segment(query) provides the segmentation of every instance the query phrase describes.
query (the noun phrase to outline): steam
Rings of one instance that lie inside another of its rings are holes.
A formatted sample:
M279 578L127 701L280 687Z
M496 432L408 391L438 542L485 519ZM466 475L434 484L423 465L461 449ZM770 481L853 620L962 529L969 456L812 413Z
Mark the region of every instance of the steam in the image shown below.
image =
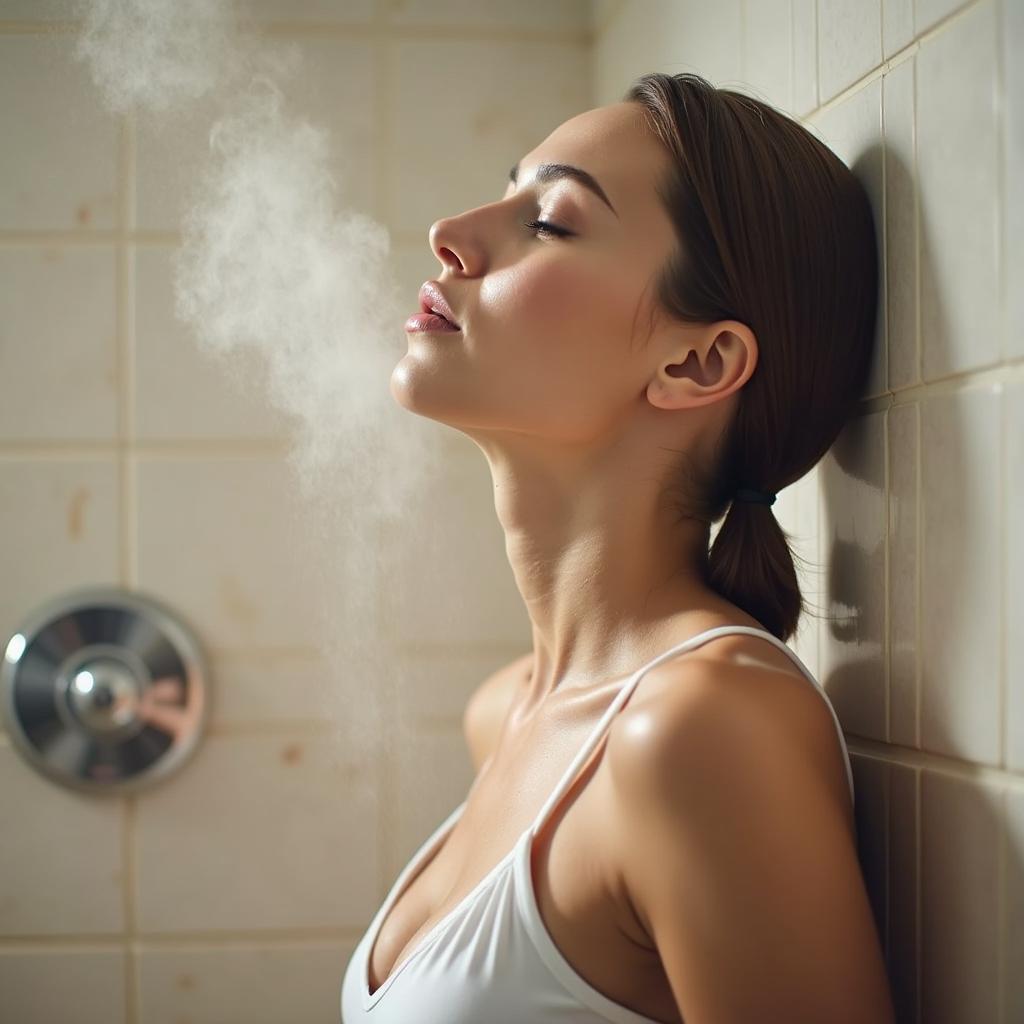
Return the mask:
M87 0L79 5L84 24L76 49L77 56L90 64L93 76L109 110L119 114L142 108L156 112L170 111L209 93L238 74L244 63L240 39L234 29L235 4L229 0Z
M342 168L329 161L326 132L289 110L283 83L300 68L297 53L240 28L236 5L225 0L94 0L81 6L83 28L78 48L108 108L136 120L165 117L212 108L220 112L210 127L207 164L193 184L174 261L176 312L204 352L227 367L237 387L248 387L236 355L243 347L257 352L266 366L266 400L290 416L294 427L289 458L302 499L295 502L294 535L282 540L314 575L309 592L330 663L347 665L357 692L339 695L343 680L324 680L326 703L344 702L343 715L353 726L346 743L381 734L357 716L373 709L374 678L383 678L374 614L389 575L384 529L405 521L415 493L435 458L416 418L399 408L389 392L389 374L406 349L401 323L416 297L401 297L389 262L390 242L385 228L360 212L343 209Z

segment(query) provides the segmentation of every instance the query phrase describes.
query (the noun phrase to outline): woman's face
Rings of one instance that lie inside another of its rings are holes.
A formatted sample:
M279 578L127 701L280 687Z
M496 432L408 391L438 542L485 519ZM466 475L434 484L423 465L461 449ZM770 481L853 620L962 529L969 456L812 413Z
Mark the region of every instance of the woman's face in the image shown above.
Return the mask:
M588 111L565 122L518 162L515 181L508 181L503 198L434 223L428 238L443 269L436 279L462 331L449 333L409 332L409 350L391 374L392 396L411 411L449 424L481 441L501 431L575 442L613 439L636 410L658 368L659 350L642 344L651 325L653 280L674 248L674 232L654 187L670 158L643 123L643 108L634 103L619 103ZM542 180L538 170L544 164L572 165L593 177L608 203L571 176ZM569 232L564 238L526 225L539 218Z

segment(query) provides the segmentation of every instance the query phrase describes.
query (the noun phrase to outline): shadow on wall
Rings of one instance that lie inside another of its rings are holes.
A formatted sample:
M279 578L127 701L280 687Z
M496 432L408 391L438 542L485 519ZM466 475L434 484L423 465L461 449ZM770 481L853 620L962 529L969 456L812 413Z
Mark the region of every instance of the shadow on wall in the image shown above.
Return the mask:
M827 638L843 656L830 659L824 684L848 731L871 740L950 753L973 762L989 762L991 749L978 749L954 710L966 706L950 696L966 686L998 685L998 643L991 644L991 664L978 664L978 645L966 643L958 624L966 607L985 608L992 595L970 592L976 558L996 558L998 479L985 480L971 458L969 402L1000 400L971 391L885 407L850 421L823 462L824 535L827 539ZM978 798L978 789L959 779L941 780L910 767L868 758L856 758L858 852L887 964L898 1020L927 1019L944 994L957 1004L965 983L943 985L940 976L948 952L928 947L938 925L928 919L940 902L942 921L979 919L964 906L971 895L948 874L949 864L968 865L977 872L991 859L989 879L980 883L993 902L981 908L982 921L998 919L996 844L979 851L984 838L1000 834L998 804ZM884 360L881 399L891 396L892 345L907 347L897 354L902 366L913 368L909 383L926 382L950 372L948 330L927 337L927 360L922 360L923 339L885 329L895 323L887 301L880 301L875 360ZM929 302L927 323L948 325L930 251L924 219L919 223L919 294ZM929 858L936 845L927 824L949 800L964 801L963 817L973 825L942 837L943 855ZM885 153L886 195L914 196L912 169ZM880 290L885 287L886 265L881 258L885 226L882 210L874 209L879 253ZM876 146L850 167L863 182L865 165L879 159ZM996 963L995 925L977 937ZM976 935L965 933L933 941L973 948ZM886 636L885 595L893 612ZM984 992L984 978L966 987ZM883 661L889 651L889 690ZM1023 870L1007 864L1006 878ZM995 974L990 989L995 1006Z

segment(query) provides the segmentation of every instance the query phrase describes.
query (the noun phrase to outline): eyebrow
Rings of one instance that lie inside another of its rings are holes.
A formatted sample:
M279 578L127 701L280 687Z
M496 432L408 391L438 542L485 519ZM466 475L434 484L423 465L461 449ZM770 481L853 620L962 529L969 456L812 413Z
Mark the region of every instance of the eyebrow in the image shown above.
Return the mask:
M613 205L600 185L592 175L580 168L570 165L558 163L546 163L538 166L535 174L534 181L543 183L568 178L575 180L588 189L606 204L616 217L619 216ZM517 184L519 162L510 169L509 179L513 184Z

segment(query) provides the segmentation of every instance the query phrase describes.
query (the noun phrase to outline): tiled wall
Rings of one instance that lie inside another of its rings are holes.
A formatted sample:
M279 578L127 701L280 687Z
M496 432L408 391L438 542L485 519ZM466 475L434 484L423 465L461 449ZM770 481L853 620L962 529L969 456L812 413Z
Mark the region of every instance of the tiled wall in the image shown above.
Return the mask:
M0 0L0 618L3 640L37 604L84 584L113 584L145 590L166 601L197 632L211 663L212 725L193 760L167 783L137 795L103 800L63 789L29 769L0 731L0 1021L6 1024L336 1023L342 970L355 943L408 855L463 797L473 775L460 728L466 696L492 670L529 649L530 627L508 565L486 463L464 436L424 421L451 458L416 510L433 528L428 550L408 550L409 578L395 582L391 613L377 629L386 676L341 686L345 666L328 664L318 646L316 577L289 544L297 523L286 456L288 423L270 407L256 382L242 390L199 351L172 315L170 264L185 185L202 164L208 117L138 122L105 114L85 67L72 59L75 9L68 0ZM304 72L285 87L292 107L330 130L335 153L350 157L348 204L387 225L410 312L420 283L439 271L427 241L432 221L503 195L509 166L561 122L589 106L589 6L586 0L505 4L428 0L243 0L246 13L301 47ZM443 152L423 105L429 101L458 127ZM352 722L374 722L377 733L354 749L343 740ZM398 322L396 352L406 344Z
M852 166L872 196L884 265L883 298L871 386L858 416L812 473L780 495L776 511L820 570L804 579L819 616L805 619L793 646L826 687L847 732L857 788L861 854L901 1022L984 1024L1024 1020L1024 603L1024 550L1017 518L1024 507L1024 321L1022 317L1024 130L1024 4L1014 0L719 0L715 3L631 0L597 4L594 105L615 101L635 76L648 71L696 71L720 85L755 94L802 120Z
M160 131L103 113L84 68L70 58L75 26L63 0L0 0L0 576L0 635L40 602L87 582L140 587L166 599L200 635L213 669L213 720L198 754L174 780L148 793L109 800L83 798L35 775L0 737L0 1020L116 1024L336 1021L339 978L352 945L407 856L462 797L471 774L458 723L467 693L494 667L529 648L529 627L508 567L484 461L456 432L436 429L451 467L420 506L437 526L436 554L415 552L378 638L394 672L364 684L390 713L379 720L379 755L363 762L338 739L350 710L331 698L342 667L326 664L308 627L316 595L290 552L286 426L254 389L242 394L194 348L171 315L169 269L183 185L201 161L203 117ZM434 219L498 197L509 165L570 115L616 99L639 73L688 70L759 95L802 119L856 169L873 197L885 263L877 365L860 414L819 467L781 495L775 510L812 566L803 587L818 616L806 618L792 646L825 685L843 722L853 758L864 865L902 1022L983 1024L1024 1019L1024 650L1020 636L1024 555L1012 512L1024 505L1021 295L1021 73L1009 59L1024 48L1024 6L1015 0L579 0L479 3L451 0L247 0L248 11L302 47L305 71L290 95L354 161L352 203L388 226L406 294L438 271L426 237ZM443 153L426 149L425 98L459 128Z

